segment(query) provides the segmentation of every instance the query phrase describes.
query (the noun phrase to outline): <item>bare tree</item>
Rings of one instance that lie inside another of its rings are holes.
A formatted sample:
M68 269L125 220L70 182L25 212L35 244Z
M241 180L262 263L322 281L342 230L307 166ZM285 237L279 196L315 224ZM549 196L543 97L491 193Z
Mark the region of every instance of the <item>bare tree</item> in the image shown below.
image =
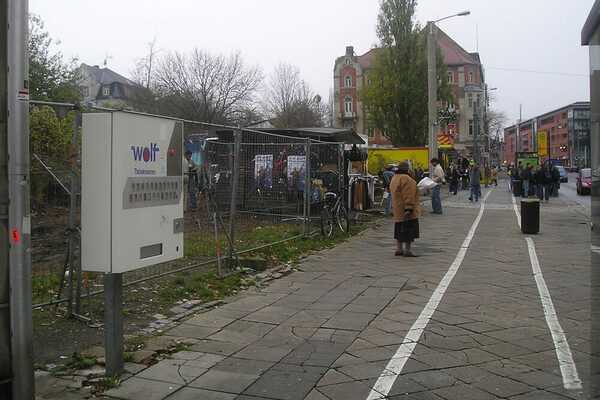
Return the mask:
M156 42L157 38L155 35L151 42L147 43L148 48L148 52L147 56L137 59L134 69L130 71L132 76L132 80L136 83L146 88L146 89L150 89L151 84L154 82L153 75L153 65L155 62L157 53L161 51L161 49L156 50Z
M253 96L261 84L263 79L262 72L258 66L246 66L239 52L234 53L227 57L221 55L215 56L208 52L197 49L188 56L178 52L170 52L166 54L159 60L155 69L156 77L156 91L159 96L166 101L163 105L163 111L171 115L206 122L228 124L243 122L255 108Z
M504 111L489 109L487 112L487 126L489 138L489 152L493 155L498 156L498 152L503 141L503 135L504 127L509 119Z
M273 123L276 127L283 128L295 128L302 127L323 126L326 113L326 108L321 101L321 97L313 92L307 82L300 78L300 72L298 68L289 64L281 63L275 68L263 97L263 107L268 115L273 119Z

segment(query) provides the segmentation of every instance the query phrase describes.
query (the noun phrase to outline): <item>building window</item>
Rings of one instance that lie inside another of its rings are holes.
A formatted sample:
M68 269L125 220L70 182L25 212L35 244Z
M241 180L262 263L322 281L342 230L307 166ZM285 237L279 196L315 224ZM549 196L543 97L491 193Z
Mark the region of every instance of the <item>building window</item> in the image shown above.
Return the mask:
M468 123L468 132L471 137L474 133L474 122L473 120L469 120Z
M88 97L89 95L89 87L85 87L84 89L83 87L83 95L84 97Z
M472 84L474 83L474 75L472 71L470 71L469 74L469 83Z
M346 66L349 66L350 65L350 61L351 60L347 59L345 61Z
M351 87L352 85L352 79L349 75L345 77L345 87Z
M468 106L469 108L473 108L473 96L472 94L468 94Z
M447 82L450 83L454 83L454 75L452 71L448 71L447 74Z
M102 91L103 96L109 96L110 92L109 87L104 87L103 86Z
M350 112L350 114L353 110L353 104L352 98L348 97L346 98L345 99L345 112Z
M368 127L367 130L367 134L369 138L373 138L374 136L374 128L372 127Z

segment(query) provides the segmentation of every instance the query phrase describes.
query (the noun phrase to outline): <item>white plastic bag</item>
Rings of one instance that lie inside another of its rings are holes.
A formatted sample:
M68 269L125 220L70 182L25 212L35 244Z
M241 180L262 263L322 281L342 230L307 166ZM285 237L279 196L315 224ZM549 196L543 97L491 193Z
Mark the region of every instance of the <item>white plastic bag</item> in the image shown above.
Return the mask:
M425 191L433 188L437 185L433 180L428 177L424 177L417 185L417 187L420 193L426 192Z

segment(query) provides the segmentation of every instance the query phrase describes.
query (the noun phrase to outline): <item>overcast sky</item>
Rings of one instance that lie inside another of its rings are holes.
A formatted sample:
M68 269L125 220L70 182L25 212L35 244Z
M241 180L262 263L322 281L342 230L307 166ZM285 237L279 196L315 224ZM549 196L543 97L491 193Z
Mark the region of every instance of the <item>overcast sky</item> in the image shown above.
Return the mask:
M156 35L156 47L165 51L189 52L195 48L227 55L239 49L246 63L260 65L266 78L280 62L292 64L300 69L302 78L326 100L333 85L333 69L335 58L344 54L346 46L352 45L357 55L363 54L377 43L375 28L379 5L378 0L221 0L217 1L195 0L102 0L29 0L30 12L39 14L52 38L62 41L58 48L67 57L76 56L80 62L102 65L106 58L108 68L128 77L136 59L143 57L148 53L148 44ZM494 1L472 0L420 0L415 19L422 24L468 9L472 15L444 20L437 25L468 52L479 52L485 69L488 87L497 87L490 107L507 112L511 125L519 116L519 104L522 104L523 120L577 101L589 101L589 73L588 48L581 46L580 31L595 0L512 0Z

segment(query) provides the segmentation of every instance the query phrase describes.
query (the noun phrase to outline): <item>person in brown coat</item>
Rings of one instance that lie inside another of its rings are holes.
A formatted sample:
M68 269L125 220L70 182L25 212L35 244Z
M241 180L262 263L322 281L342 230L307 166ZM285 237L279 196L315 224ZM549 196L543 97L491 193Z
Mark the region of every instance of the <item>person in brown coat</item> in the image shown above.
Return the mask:
M418 220L421 214L419 199L419 194L415 180L409 174L409 167L407 163L403 162L398 165L397 173L392 179L390 183L390 193L393 198L393 207L395 223L394 234L396 241L396 256L417 257L418 255L411 250L411 244L415 239L419 237L419 229Z

